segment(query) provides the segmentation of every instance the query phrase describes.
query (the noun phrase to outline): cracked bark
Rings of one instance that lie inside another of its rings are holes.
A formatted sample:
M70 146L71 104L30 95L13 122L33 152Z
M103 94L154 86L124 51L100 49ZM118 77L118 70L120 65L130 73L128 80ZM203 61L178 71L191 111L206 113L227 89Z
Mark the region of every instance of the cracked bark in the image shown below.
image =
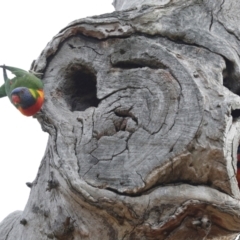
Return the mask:
M61 239L145 239L173 240L178 239L232 239L240 229L240 207L239 200L240 196L236 178L237 148L240 137L239 131L240 89L239 83L240 75L239 45L240 33L238 25L240 21L238 11L240 4L236 1L211 1L145 0L139 1L115 0L114 4L117 12L74 21L62 30L46 47L32 66L32 70L43 73L43 79L46 100L41 113L36 116L44 131L49 132L49 141L35 181L31 185L31 193L24 211L11 214L0 224L0 240Z

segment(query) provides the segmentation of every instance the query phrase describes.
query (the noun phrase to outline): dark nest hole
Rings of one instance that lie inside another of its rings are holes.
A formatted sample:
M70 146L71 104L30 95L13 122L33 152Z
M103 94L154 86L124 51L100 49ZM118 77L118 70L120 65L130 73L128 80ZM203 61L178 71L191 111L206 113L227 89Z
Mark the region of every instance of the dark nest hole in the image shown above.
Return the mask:
M236 177L237 179L239 189L240 187L240 145L238 146L237 155L237 173Z
M231 114L234 120L238 119L240 116L240 109L235 109L237 110L232 110Z
M227 59L225 59L226 68L223 71L223 85L231 91L237 94L240 93L240 88L239 90L237 82L233 74L234 70L234 66L232 62Z
M226 67L223 72L223 85L227 88L232 92L239 96L240 96L240 87L239 80L234 74L234 65L232 62L225 58ZM240 115L240 109L234 109L236 110L232 110L231 113L232 116L234 121L238 119L239 119Z
M234 74L234 65L232 62L225 58L226 66L226 67L223 72L223 85L231 91L239 96L240 96L240 86L239 81ZM237 152L237 172L236 177L238 184L239 189L240 187L240 144L239 144ZM231 116L232 114L233 121L240 119L240 109L235 109L231 111Z
M83 65L75 64L75 65L68 66L70 67L66 70L66 74L65 81L62 87L64 93L65 99L71 111L83 111L90 107L97 107L100 101L97 97L96 80L96 76L93 70L88 68L88 67Z

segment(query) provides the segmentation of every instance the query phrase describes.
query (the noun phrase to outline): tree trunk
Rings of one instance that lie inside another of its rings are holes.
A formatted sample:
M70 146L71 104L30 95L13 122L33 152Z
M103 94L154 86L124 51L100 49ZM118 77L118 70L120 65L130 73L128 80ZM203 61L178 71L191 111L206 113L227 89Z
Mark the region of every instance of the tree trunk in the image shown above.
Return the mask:
M239 132L240 88L240 59L239 2L234 0L223 1L215 0L209 1L189 0L185 1L129 0L115 0L114 5L117 12L74 21L61 31L46 47L32 68L36 72L42 72L45 92L45 104L41 112L35 116L50 136L46 151L35 180L31 185L31 192L28 202L23 212L13 212L0 224L0 239L14 240L51 239L65 240L80 239L126 239L138 240L142 239L175 240L233 239L240 230L240 196L236 177L237 161L236 156L240 136Z

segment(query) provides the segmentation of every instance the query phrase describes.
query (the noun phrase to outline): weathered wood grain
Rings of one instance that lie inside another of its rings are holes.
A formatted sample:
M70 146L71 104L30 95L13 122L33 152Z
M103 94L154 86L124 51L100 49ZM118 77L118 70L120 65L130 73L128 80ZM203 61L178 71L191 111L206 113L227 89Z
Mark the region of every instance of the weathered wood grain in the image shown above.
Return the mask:
M239 17L236 11L237 3L229 1L138 1L138 5L133 1L115 0L114 5L117 10L129 9L99 16L74 21L61 31L46 47L33 65L33 71L44 73L43 78L45 94L45 103L41 113L36 116L41 124L44 131L49 132L49 142L36 179L33 183L29 200L24 211L8 217L0 226L0 239L61 239L113 239L157 239L161 240L188 239L231 239L240 229L240 196L236 178L236 154L240 137L239 128L239 121L233 111L240 108L239 87L240 67L239 54Z

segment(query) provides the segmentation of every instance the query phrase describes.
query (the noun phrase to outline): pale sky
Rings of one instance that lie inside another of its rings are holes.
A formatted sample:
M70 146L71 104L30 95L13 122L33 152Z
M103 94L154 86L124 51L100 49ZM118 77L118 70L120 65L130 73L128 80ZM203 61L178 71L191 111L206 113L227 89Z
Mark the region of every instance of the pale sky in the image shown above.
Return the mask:
M6 1L1 1L0 26L1 35L0 38L0 65L4 64L29 70L33 60L37 58L50 40L63 28L72 21L89 16L102 14L115 11L112 5L113 0L69 0L65 1L53 0L31 1L33 0L8 0ZM0 221L13 211L18 210L23 210L29 196L30 190L25 183L32 182L35 178L47 144L48 134L43 132L37 120L30 117L23 116L10 102L8 98L0 98L0 151L0 193ZM0 68L0 86L3 82L2 71Z

